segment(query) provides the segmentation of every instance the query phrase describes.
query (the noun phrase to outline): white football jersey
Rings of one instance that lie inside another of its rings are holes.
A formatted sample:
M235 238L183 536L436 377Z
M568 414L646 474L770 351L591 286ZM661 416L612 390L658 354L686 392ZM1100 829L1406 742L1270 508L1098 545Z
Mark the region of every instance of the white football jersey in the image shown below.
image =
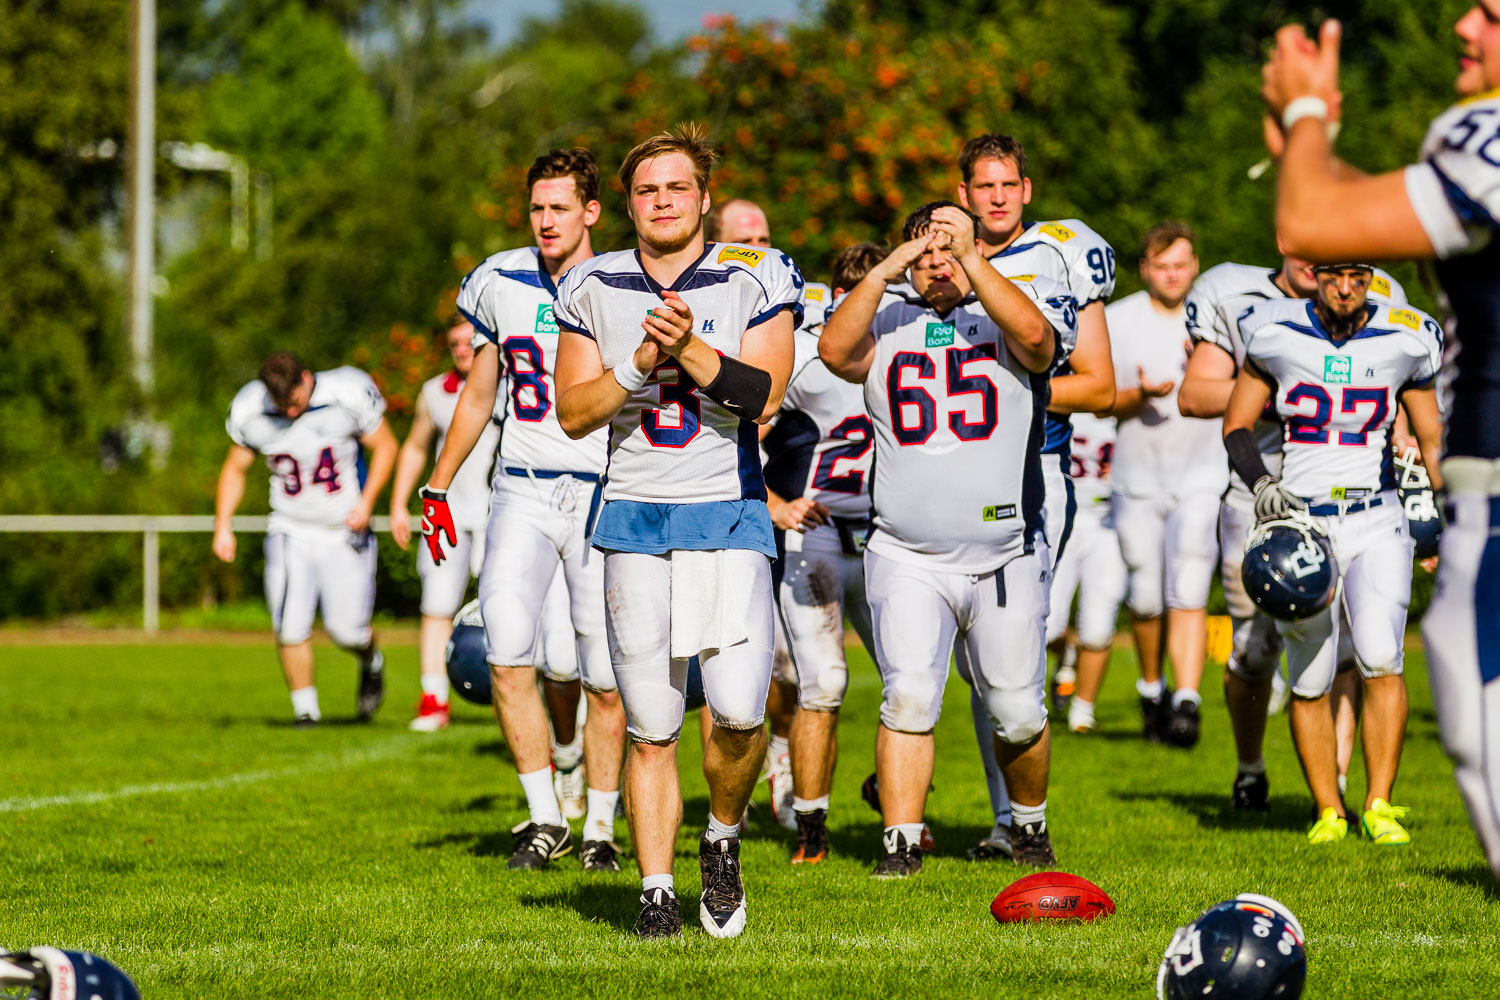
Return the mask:
M226 427L231 440L263 455L272 474L270 480L271 528L281 521L328 526L339 526L357 503L366 477L361 438L379 429L387 404L370 376L357 368L346 366L317 373L308 409L294 420L278 412L263 382L256 379L239 390L231 405Z
M473 342L476 352L488 343L498 346L504 373L495 410L500 420L499 461L504 466L550 471L602 473L607 463L607 432L602 429L576 441L567 436L557 419L554 374L559 330L553 314L557 289L543 265L535 246L500 252L487 259L464 278L457 301L458 308L475 328Z
M1232 357L1237 371L1243 364L1245 353L1239 326L1239 318L1260 303L1289 298L1275 282L1279 270L1226 262L1202 273L1196 280L1185 304L1188 333L1193 341L1213 343ZM1256 424L1255 435L1268 468L1274 475L1280 468L1282 429L1278 420L1262 419ZM1369 299L1384 304L1400 306L1408 302L1403 287L1389 273L1376 268L1368 292ZM1231 480L1238 483L1238 476L1231 470Z
M1405 168L1405 184L1410 202L1439 259L1433 267L1443 291L1438 303L1450 318L1449 337L1456 350L1442 377L1445 420L1445 455L1500 459L1500 355L1500 243L1495 240L1500 210L1500 89L1458 102L1434 120L1423 143L1420 163Z
M1079 509L1096 505L1107 505L1110 497L1109 471L1112 461L1116 432L1116 420L1111 417L1100 417L1088 412L1079 412L1069 416L1073 431L1070 470Z
M805 327L796 333L794 365L781 412L764 445L770 457L765 470L766 484L783 498L808 497L825 505L833 514L843 517L867 517L870 511L869 482L874 445L874 428L866 412L863 388L833 375L818 356L818 336Z
M833 291L828 285L815 282L806 282L804 288L804 297L805 303L803 320L800 329L815 330L821 329L833 307Z
M1430 384L1441 367L1441 332L1435 321L1415 309L1371 304L1368 324L1341 345L1330 340L1309 300L1280 300L1257 305L1240 323L1246 349L1246 364L1272 382L1272 401L1284 425L1282 484L1294 494L1313 501L1356 500L1397 486L1389 435L1402 389Z
M653 371L644 385L632 394L610 424L609 475L603 498L659 503L691 503L765 498L758 446L758 424L742 420L699 392L699 388L675 360L668 358ZM694 318L696 336L727 357L739 359L744 332L790 309L798 326L803 318L803 279L789 258L776 249L709 243L702 257L680 275L672 288L683 298ZM641 325L647 312L662 305L661 286L644 271L636 251L620 251L594 257L569 271L559 289L556 316L561 326L595 340L605 369L628 363L646 336Z
M1043 493L1040 457L1048 375L1028 372L1007 350L1002 333L972 294L943 318L909 284L902 283L887 289L870 328L876 352L864 385L866 408L875 429L876 450L873 495L876 528L867 547L879 555L963 573L989 573L1032 548L1040 529Z
M1131 389L1141 385L1140 368L1150 382L1173 381L1173 390L1163 396L1147 399L1138 415L1118 421L1112 478L1114 491L1133 497L1176 496L1206 492L1221 493L1228 484L1228 460L1222 442L1222 420L1186 417L1179 412L1177 397L1187 362L1187 330L1185 308L1164 314L1156 309L1144 289L1106 307L1106 313L1117 386Z
M499 435L498 426L493 421L487 424L479 439L452 479L448 491L448 501L456 526L477 529L483 528L487 521L490 481ZM423 384L421 394L438 434L434 454L440 454L452 421L465 380L457 371L432 378Z

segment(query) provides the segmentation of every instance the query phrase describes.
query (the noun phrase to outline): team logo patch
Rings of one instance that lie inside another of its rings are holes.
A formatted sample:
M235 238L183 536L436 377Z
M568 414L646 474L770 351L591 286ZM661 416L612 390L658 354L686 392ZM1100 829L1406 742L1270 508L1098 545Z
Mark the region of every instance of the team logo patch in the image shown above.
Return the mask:
M1372 491L1368 488L1333 487L1330 491L1330 499L1337 501L1353 501L1363 499L1369 496Z
M1413 330L1418 330L1420 326L1419 316L1409 310L1392 308L1388 311L1389 318L1392 323L1401 325Z
M929 348L953 346L957 326L951 322L929 322L926 327L925 346Z
M1004 277L1013 282L1017 282L1028 283L1034 281L1037 275L1033 274L1024 274L1022 275L1007 275Z
M1040 226L1041 231L1051 236L1060 242L1065 242L1070 240L1076 236L1076 233L1060 223L1055 222L1051 222Z
M534 332L555 334L560 332L554 314L554 307L551 303L538 305L536 316Z
M722 263L730 261L736 261L747 264L752 267L757 266L767 253L763 250L759 250L737 246L724 246L717 255L717 262Z
M1352 373L1351 359L1344 356L1325 356L1325 364L1323 382L1330 384L1350 384Z
M1391 293L1391 287L1388 279L1379 275L1373 275L1368 291L1373 294L1389 297Z
M1008 519L1016 516L1016 507L1013 503L1004 505L988 506L982 509L982 520L986 522L993 522Z

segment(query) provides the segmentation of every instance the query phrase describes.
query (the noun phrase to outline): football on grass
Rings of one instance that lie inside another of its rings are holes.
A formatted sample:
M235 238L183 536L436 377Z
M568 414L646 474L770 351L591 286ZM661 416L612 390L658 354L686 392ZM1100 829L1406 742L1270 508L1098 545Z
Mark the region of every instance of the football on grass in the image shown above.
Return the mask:
M991 911L996 920L1002 923L1059 920L1079 920L1088 921L1115 913L1114 903L1104 891L1089 880L1063 872L1047 871L1026 876L1007 886L992 902Z

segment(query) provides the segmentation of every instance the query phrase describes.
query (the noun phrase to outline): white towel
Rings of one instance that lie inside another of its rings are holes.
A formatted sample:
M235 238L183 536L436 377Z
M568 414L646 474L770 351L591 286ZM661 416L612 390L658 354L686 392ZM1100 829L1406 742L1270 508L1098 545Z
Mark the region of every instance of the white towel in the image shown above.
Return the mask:
M743 574L735 573L723 550L674 550L670 553L671 569L670 623L670 653L675 659L698 655L702 650L727 648L747 640L746 611L751 601L750 580Z

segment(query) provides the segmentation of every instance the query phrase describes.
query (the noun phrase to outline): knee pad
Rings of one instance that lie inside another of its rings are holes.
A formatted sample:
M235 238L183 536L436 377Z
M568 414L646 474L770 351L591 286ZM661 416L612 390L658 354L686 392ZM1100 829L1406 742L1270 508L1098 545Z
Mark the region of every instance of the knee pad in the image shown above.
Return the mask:
M1404 652L1400 649L1399 644L1395 646L1394 655L1377 659L1373 662L1366 662L1363 658L1357 661L1362 677L1371 678L1402 675L1404 671Z
M1149 569L1131 570L1127 603L1132 614L1138 618L1148 619L1161 617L1164 610L1164 597L1161 577L1157 571L1160 567L1154 567Z
M1212 556L1178 554L1168 571L1166 603L1170 608L1193 610L1205 607L1210 589L1216 561Z
M1047 715L1044 702L1037 692L1030 690L1018 690L1002 691L991 689L986 699L986 706L999 738L1005 743L1015 745L1027 745L1040 736L1047 723Z
M798 704L800 708L813 711L834 712L841 708L848 686L848 671L844 662L826 662L819 664L805 665L799 670L798 685Z
M1229 670L1247 681L1258 682L1268 679L1277 669L1282 647L1281 639L1271 619L1263 614L1244 619L1234 619L1231 654L1227 665Z
M936 727L940 711L943 686L926 671L912 671L898 674L887 681L884 687L880 711L881 722L888 730L919 735L930 732Z
M325 622L330 637L335 644L346 651L360 651L369 647L373 637L373 632L371 627L367 625L361 628L347 631L331 627Z

